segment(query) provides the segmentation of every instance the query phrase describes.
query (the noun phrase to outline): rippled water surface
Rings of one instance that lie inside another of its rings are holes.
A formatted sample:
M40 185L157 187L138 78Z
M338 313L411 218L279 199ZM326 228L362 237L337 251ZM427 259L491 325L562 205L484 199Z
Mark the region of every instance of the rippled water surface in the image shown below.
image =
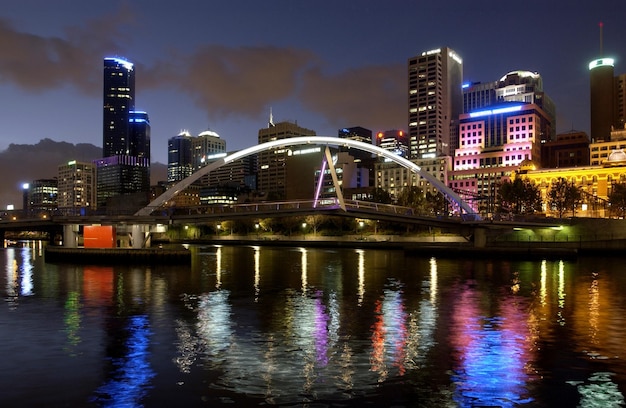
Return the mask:
M622 258L583 258L572 261L526 261L423 258L393 250L326 249L194 246L192 266L128 267L45 263L41 243L31 241L20 248L0 248L0 288L5 302L0 306L0 406L132 407L183 406L277 406L516 407L626 407L626 269Z

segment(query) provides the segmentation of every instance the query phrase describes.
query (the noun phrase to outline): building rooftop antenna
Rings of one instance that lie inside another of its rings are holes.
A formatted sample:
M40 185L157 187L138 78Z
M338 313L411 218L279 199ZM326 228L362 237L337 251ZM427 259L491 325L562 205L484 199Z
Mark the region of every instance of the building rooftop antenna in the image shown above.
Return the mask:
M600 36L600 57L603 57L603 22L599 22Z

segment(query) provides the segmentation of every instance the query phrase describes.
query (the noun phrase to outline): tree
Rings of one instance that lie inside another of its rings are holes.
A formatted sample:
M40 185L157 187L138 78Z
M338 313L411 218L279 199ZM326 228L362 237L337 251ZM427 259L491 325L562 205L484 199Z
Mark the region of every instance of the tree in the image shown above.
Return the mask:
M608 198L610 206L612 212L621 217L626 216L626 184L615 184L611 193Z
M376 203L385 204L389 204L393 201L392 200L391 196L387 190L380 188L376 188L372 193L372 197L371 201Z
M572 216L575 216L577 206L580 202L582 198L582 194L580 190L573 182L569 182L564 178L560 177L557 181L552 184L550 189L548 192L548 203L551 209L558 213L559 218L561 218L565 212L571 210L572 212Z
M408 207L418 211L418 212L423 210L425 206L426 200L423 192L421 188L416 186L405 186L398 195L397 200L397 204L401 206Z
M504 212L516 214L531 214L541 210L541 193L537 186L536 186L527 179L517 178L513 181L505 180L500 183L498 190L497 206L499 212Z
M435 216L443 215L448 213L448 202L442 193L439 192L433 193L429 191L425 194L426 208L428 215Z

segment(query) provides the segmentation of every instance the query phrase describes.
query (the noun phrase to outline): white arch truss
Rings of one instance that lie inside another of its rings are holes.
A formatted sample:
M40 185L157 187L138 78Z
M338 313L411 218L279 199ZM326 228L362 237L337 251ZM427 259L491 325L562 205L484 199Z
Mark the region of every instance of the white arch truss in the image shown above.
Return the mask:
M458 205L462 210L469 214L475 211L453 191L433 175L421 169L418 165L394 153L374 145L349 139L327 136L305 136L276 140L264 143L241 150L219 159L204 167L176 184L136 213L137 216L147 216L184 190L201 177L222 166L251 155L276 148L299 145L329 145L350 147L372 153L390 160L406 168L424 178L450 201Z

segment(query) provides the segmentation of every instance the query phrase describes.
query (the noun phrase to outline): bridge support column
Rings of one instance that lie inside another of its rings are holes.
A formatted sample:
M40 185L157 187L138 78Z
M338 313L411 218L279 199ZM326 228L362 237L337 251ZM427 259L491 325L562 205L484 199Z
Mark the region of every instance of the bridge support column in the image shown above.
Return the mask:
M63 247L68 248L76 248L78 244L78 236L79 226L75 224L69 224L67 225L63 225Z
M486 246L487 242L487 230L484 228L476 227L474 230L473 239L475 249L476 248L483 248Z
M132 249L139 249L151 246L150 245L150 234L146 225L132 225L131 232Z

